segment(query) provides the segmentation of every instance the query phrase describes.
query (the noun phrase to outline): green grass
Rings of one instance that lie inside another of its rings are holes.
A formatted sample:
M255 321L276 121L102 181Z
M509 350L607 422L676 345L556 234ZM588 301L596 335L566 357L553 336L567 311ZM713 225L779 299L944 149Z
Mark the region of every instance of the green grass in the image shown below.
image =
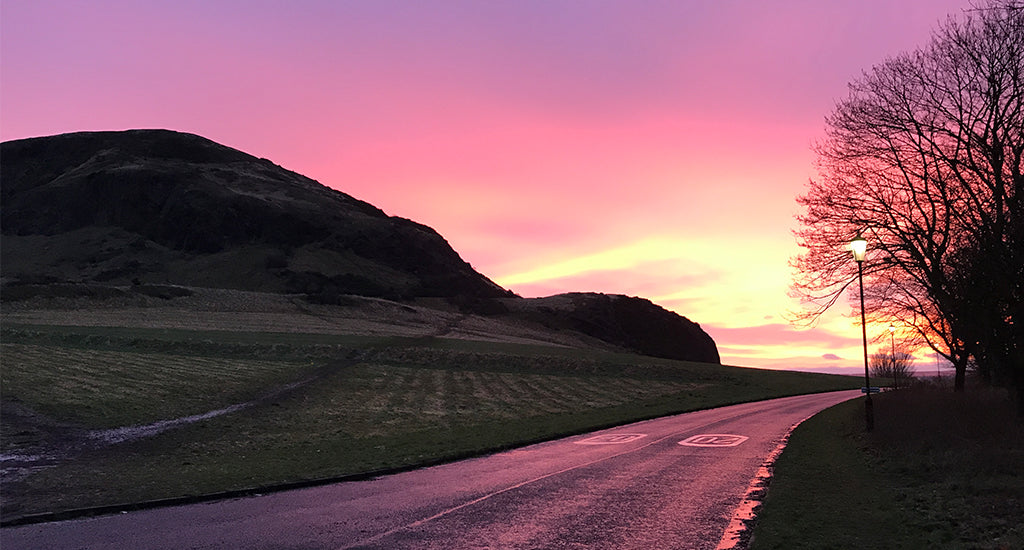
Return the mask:
M753 533L752 550L844 548L1024 549L1024 427L1015 417L1011 402L1003 392L978 389L963 395L935 390L901 391L875 396L876 430L868 435L864 430L863 399L849 401L828 410L799 426L776 465L774 476Z
M255 399L255 405L241 411L192 424L150 438L90 451L4 487L3 518L42 512L200 494L346 475L452 459L661 415L779 396L858 387L859 379L803 373L765 371L567 348L423 338L380 338L268 333L229 333L80 327L20 326L3 329L2 396L58 421L91 429L138 424L196 414ZM299 380L313 380L291 391L272 393L274 389Z
M184 416L249 400L262 389L291 382L314 369L311 363L209 357L156 353L145 353L4 343L0 348L4 361L2 378L5 397L13 397L49 417L91 428L106 428L151 422Z

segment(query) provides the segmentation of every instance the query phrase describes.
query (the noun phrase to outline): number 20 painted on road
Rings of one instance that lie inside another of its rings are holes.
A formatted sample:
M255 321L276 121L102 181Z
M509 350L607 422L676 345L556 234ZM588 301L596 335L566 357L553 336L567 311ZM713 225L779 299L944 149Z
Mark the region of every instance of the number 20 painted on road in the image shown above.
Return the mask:
M747 436L728 434L699 434L688 438L679 442L679 445L701 447L733 447L742 443L748 439Z

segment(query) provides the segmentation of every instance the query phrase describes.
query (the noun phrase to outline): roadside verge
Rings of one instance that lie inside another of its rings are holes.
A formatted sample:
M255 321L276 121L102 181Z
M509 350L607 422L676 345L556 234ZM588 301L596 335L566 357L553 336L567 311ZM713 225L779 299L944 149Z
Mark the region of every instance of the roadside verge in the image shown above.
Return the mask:
M865 434L863 423L863 401L859 398L833 407L801 424L792 434L784 453L776 463L771 485L752 532L751 550L831 548L887 549L894 548L1024 548L1024 527L1018 519L1024 516L1024 425L1014 418L1012 404L1004 392L979 389L959 396L950 391L924 390L894 392L875 396L876 430Z

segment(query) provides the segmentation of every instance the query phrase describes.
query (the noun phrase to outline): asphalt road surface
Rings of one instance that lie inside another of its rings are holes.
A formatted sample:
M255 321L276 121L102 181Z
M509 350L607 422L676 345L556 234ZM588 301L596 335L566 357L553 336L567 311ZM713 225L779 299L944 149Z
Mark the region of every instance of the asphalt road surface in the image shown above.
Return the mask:
M401 548L430 549L500 548L591 549L715 549L758 469L794 424L834 404L860 395L851 391L777 399L673 416L534 445L493 455L375 479L216 502L135 512L96 518L5 528L0 533L3 550L38 548L157 549L209 548L296 549Z

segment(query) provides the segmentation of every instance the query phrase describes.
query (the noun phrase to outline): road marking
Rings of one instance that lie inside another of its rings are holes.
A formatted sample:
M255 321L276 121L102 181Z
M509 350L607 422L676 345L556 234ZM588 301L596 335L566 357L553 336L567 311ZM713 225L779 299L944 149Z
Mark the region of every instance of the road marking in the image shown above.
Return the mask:
M422 525L436 520L463 509L467 508L496 496L511 492L525 486L575 470L584 468L608 460L613 459L640 451L679 435L685 432L677 432L656 439L638 447L628 449L612 455L562 469L558 471L552 472L491 492L480 497L447 509L425 518L381 532L358 541L346 544L337 550L346 550L369 545L402 531L414 529ZM730 420L746 415L738 413L718 421ZM633 434L636 435L645 436L648 434Z
M747 436L728 434L700 434L688 438L679 442L679 445L701 447L733 447L742 443L748 439Z
M630 433L618 433L616 434L609 434L599 435L575 442L576 444L587 445L597 445L622 444L634 441L644 437L648 434Z

